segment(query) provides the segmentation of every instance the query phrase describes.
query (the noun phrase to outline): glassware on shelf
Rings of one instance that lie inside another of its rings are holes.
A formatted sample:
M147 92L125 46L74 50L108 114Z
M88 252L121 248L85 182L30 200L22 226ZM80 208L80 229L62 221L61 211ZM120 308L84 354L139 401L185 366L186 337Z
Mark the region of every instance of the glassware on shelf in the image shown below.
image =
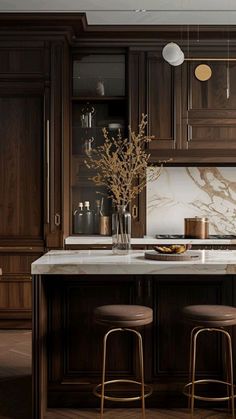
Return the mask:
M85 207L84 212L84 224L83 226L84 234L91 235L94 233L93 211L90 208L90 203L89 201L85 201L84 206Z
M131 246L131 215L126 209L126 205L117 205L117 210L112 215L112 250L114 254L128 254Z
M100 227L101 211L101 204L100 200L96 200L96 206L94 214L94 234L100 234Z
M86 138L84 141L83 148L84 154L89 155L91 154L94 141L94 138Z
M83 220L84 216L83 203L81 202L80 201L78 207L74 212L74 233L77 234L83 234L84 232L84 224Z
M97 83L96 90L98 96L104 96L105 94L105 90L104 81L100 79L99 79Z
M93 125L94 127L94 123L95 109L90 103L88 103L82 108L81 113L81 124L82 128L92 128Z

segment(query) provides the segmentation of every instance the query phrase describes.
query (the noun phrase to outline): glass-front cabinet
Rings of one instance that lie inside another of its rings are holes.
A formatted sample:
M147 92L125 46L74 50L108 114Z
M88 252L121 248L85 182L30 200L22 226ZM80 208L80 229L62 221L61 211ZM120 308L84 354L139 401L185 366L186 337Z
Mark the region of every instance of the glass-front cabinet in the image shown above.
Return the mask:
M71 234L77 234L92 235L96 234L105 235L111 235L110 229L112 206L112 201L108 198L106 188L95 185L90 178L95 174L86 166L85 161L97 146L102 145L104 140L102 129L106 128L110 136L116 136L120 130L122 136L127 134L127 119L126 68L126 59L125 54L103 54L86 54L73 56L72 71L72 93L71 98L72 108L71 153Z

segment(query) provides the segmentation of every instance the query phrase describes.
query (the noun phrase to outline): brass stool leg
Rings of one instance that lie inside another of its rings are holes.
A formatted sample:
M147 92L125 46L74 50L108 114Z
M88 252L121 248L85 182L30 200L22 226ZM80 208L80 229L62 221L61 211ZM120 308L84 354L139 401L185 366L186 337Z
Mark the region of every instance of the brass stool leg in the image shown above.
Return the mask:
M197 330L201 328L198 326L196 327L195 327L191 330L190 341L189 359L189 382L191 382L192 376L192 360L193 342L193 336L196 331ZM191 399L190 395L191 393L191 389L189 386L188 408L190 409L191 407Z
M222 328L206 327L197 327L192 330L191 334L190 349L190 382L185 386L184 390L184 394L190 398L191 418L194 414L194 404L195 398L200 400L213 401L224 401L228 400L231 405L232 415L232 419L235 419L235 414L234 410L235 406L234 399L235 395L234 394L233 364L232 350L232 346L231 337L229 333ZM221 333L225 336L227 343L227 354L226 358L227 364L227 381L218 380L214 379L209 379L195 380L196 362L196 357L197 341L198 335L203 332L214 332ZM218 383L223 384L227 386L227 396L217 397L208 397L197 395L195 395L195 384L203 384L206 383ZM191 387L191 391L186 389Z
M143 350L142 337L140 333L135 331L136 335L137 333L139 344L139 357L140 365L141 383L141 388L142 406L142 418L145 419L145 399L144 394L145 396L144 387L144 371L143 354Z
M191 384L192 382L191 389L191 394L190 401L191 415L193 418L194 410L194 404L195 398L194 399L195 392L194 394L195 388L195 379L196 361L196 346L198 334L202 331L202 329L198 329L196 332L194 328L193 333L193 341L192 345L193 345L191 361Z
M105 386L105 382L106 364L106 353L107 339L110 334L117 331L121 331L124 329L118 328L117 329L113 329L109 331L104 335L103 344L103 355L102 370L102 374L101 393L101 401L100 414L100 418L103 419L104 408L104 404Z
M145 392L144 373L143 350L142 337L140 333L133 329L125 328L115 328L117 329L112 329L107 332L104 336L103 343L103 353L102 372L101 395L100 419L103 419L104 409L105 391L105 387L106 381L105 383L106 367L106 355L107 339L110 334L119 331L128 331L134 333L138 339L139 353L140 375L141 375L141 396L139 399L141 398L142 402L142 419L145 419ZM152 390L150 393L146 394L146 396L151 394ZM132 381L128 381L139 384L139 383ZM128 380L123 380L126 381Z
M232 418L235 419L234 404L234 389L233 370L233 366L232 347L232 343L230 334L227 331L223 330L222 331L226 337L228 345L228 358L229 370L227 375L229 375L229 376L226 381L230 383L230 395L232 414Z

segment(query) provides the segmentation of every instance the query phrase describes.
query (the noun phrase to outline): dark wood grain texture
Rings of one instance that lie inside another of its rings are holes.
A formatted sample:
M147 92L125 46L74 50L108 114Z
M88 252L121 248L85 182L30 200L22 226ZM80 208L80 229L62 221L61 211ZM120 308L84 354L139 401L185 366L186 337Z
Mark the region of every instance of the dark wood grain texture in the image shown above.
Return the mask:
M108 276L104 278L97 276L75 277L57 276L52 278L36 279L34 287L35 293L34 319L35 337L34 362L36 366L34 371L35 394L43 392L42 403L46 403L46 394L48 398L48 407L75 407L98 406L98 400L92 394L92 389L101 379L101 343L105 329L93 322L93 311L96 306L106 304L141 304L153 307L154 313L154 324L141 329L144 342L145 366L146 381L153 383L154 393L147 401L148 407L185 406L186 400L182 394L183 385L188 381L188 357L190 326L185 323L181 313L183 306L190 304L222 304L235 305L232 292L233 280L231 276L219 276L193 275L185 278L178 276L145 277L139 276ZM109 342L107 378L118 378L119 376L132 379L140 374L136 364L136 350L133 340L128 336L117 336ZM223 364L223 350L220 339L213 336L206 336L201 342L198 353L198 379L206 375L212 378L221 378L224 373ZM42 371L46 374L46 358L48 362L48 376L47 380L36 372L42 362ZM128 386L123 390L129 394L131 390ZM120 391L118 386L114 390L118 395ZM36 400L36 409L42 409ZM40 305L40 298L44 301Z

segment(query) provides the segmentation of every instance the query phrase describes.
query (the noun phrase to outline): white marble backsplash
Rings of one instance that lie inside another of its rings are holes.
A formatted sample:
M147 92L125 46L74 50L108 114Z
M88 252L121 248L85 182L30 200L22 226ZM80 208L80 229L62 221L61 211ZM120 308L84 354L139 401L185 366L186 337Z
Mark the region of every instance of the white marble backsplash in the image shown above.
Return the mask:
M236 234L236 167L164 167L161 172L160 177L156 180L147 184L147 235L164 234L184 234L184 218L188 218L197 216L204 217L208 217L210 223L209 234Z

